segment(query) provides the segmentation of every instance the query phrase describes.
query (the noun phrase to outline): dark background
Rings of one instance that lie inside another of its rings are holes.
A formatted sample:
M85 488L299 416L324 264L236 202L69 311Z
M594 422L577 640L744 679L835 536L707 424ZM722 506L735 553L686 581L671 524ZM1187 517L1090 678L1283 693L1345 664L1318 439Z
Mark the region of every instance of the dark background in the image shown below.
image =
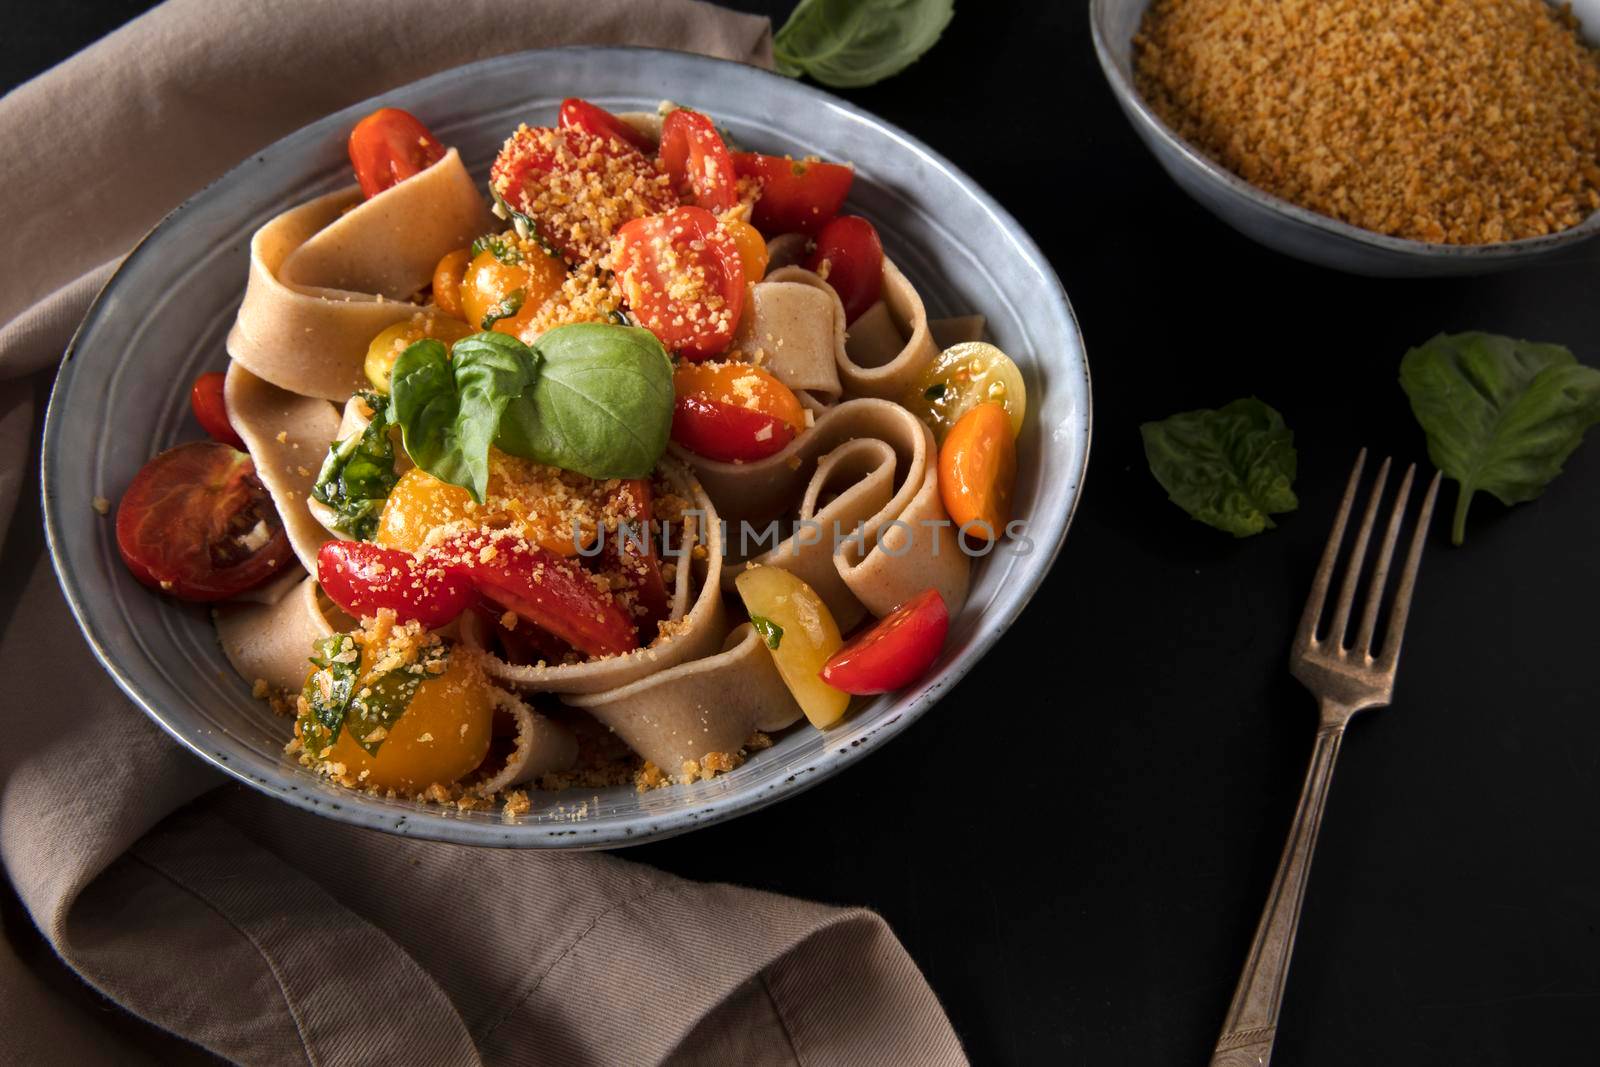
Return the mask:
M1167 1065L1206 1062L1260 911L1298 795L1315 721L1313 702L1284 669L1290 634L1346 474L1359 446L1426 464L1423 440L1395 380L1400 355L1435 332L1477 328L1563 343L1600 366L1599 258L1481 279L1415 282L1352 278L1284 259L1246 241L1192 203L1157 169L1117 110L1092 54L1084 1L994 7L964 0L946 39L909 71L877 87L842 94L943 151L1013 212L1051 257L1083 322L1094 377L1095 431L1087 490L1058 566L1005 640L922 722L872 759L788 804L628 854L673 872L881 910L923 968L975 1062ZM1448 545L1448 486L1415 603L1394 705L1354 722L1333 788L1284 1005L1276 1063L1309 1065L1594 1063L1600 1032L1600 687L1596 686L1600 445L1591 440L1542 500L1513 509L1479 498L1464 549ZM1263 536L1239 542L1192 521L1167 501L1143 462L1139 422L1254 394L1277 406L1297 435L1301 508ZM149 6L139 0L54 2L8 9L0 87L16 85ZM733 4L783 19L790 2Z

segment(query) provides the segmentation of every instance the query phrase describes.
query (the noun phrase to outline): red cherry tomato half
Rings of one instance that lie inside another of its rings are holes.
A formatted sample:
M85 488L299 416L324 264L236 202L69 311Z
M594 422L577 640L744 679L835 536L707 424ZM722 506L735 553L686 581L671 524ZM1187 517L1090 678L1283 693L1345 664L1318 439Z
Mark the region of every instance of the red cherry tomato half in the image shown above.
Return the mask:
M117 544L123 560L138 581L184 600L203 602L223 600L255 587L280 574L293 559L292 547L267 492L256 477L251 456L215 441L184 444L157 455L138 472L119 503L116 521Z
M356 618L374 617L380 609L391 609L402 622L415 620L431 630L448 624L474 603L477 598L471 583L462 575L428 563L405 551L385 548L367 542L335 540L325 543L319 551L317 580L326 594L348 614Z
M840 216L827 224L817 236L815 249L807 261L806 268L823 275L838 294L845 310L847 323L851 323L876 303L881 294L884 255L878 233L870 221L858 216Z
M835 688L857 695L869 695L903 689L927 671L942 649L948 629L949 618L947 609L937 589L929 589L899 607L847 643L826 662L820 673L822 680Z
M351 132L347 148L364 197L370 198L429 167L444 157L446 149L414 115L397 108L382 108L362 119Z
M588 656L601 656L628 652L639 646L632 619L608 593L602 593L581 564L516 539L477 533L450 538L431 555L440 565L461 571L485 598L517 615L520 620L534 624Z
M629 221L618 231L614 264L622 292L640 324L654 333L664 346L695 362L721 353L729 347L743 308L745 293L744 271L735 241L714 215L701 207L683 206L667 213Z
M620 140L646 154L654 153L656 147L648 137L615 115L587 101L577 98L568 98L561 103L559 115L559 127L582 130L592 135Z
M683 395L676 399L671 439L698 456L725 462L750 462L764 458L782 450L796 435L795 429L783 420L763 412L694 395Z
M657 624L670 616L670 605L652 535L653 493L648 479L621 480L613 496L615 513L623 517L623 524L615 531L608 530L605 535L605 547L616 568L636 594L638 604L644 613L637 617L640 644L648 644L657 634Z
M221 372L210 372L199 376L192 387L190 397L193 413L203 429L212 439L242 452L247 451L244 443L232 426L226 408L224 396L225 374Z
M668 113L663 122L659 159L672 181L673 188L682 196L689 196L693 203L716 213L724 212L737 205L739 200L733 159L711 120L702 114L684 108Z
M849 192L854 176L853 168L845 165L750 153L735 153L733 157L736 176L754 178L760 182L761 192L754 205L752 223L768 237L794 232L815 235L838 214Z

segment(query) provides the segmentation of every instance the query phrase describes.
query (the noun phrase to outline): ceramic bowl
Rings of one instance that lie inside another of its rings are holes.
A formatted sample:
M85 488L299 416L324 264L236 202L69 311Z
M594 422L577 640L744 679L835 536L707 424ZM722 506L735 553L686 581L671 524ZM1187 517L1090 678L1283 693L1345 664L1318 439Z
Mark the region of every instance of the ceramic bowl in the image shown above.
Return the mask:
M196 755L264 793L343 821L400 834L473 844L527 847L606 847L658 838L714 823L793 795L872 752L924 714L999 639L1041 583L1063 542L1086 469L1090 430L1090 389L1083 341L1066 295L1045 256L1005 210L940 155L902 131L821 91L755 68L653 49L578 49L518 53L448 71L327 117L263 150L177 209L130 255L90 310L62 364L42 439L44 506L49 544L66 597L97 657L139 708ZM1031 406L1020 444L1016 513L1029 521L1027 551L998 550L976 570L973 592L934 671L912 689L859 704L843 723L823 733L801 724L734 771L708 782L638 793L632 787L536 794L534 811L507 822L498 812L463 813L331 787L282 755L291 725L251 695L221 653L207 610L161 597L135 583L117 557L112 524L88 507L96 496L115 500L150 455L201 434L189 415L184 382L225 364L224 338L243 293L251 233L272 215L351 181L344 143L351 125L381 103L415 112L480 175L517 122L553 123L562 97L580 95L614 110L650 109L666 97L709 111L746 147L853 161L859 168L849 208L875 220L887 250L923 293L931 316L982 312L994 340L1020 362Z
M1388 277L1454 276L1503 270L1565 255L1578 245L1600 233L1600 212L1562 233L1483 246L1436 244L1375 233L1305 209L1257 188L1214 161L1172 131L1143 100L1133 84L1133 39L1149 0L1090 0L1092 36L1102 69L1121 108L1164 169L1190 195L1232 227L1277 252L1326 267L1358 274ZM1600 0L1576 0L1572 8L1584 21L1585 37L1593 44L1600 43Z

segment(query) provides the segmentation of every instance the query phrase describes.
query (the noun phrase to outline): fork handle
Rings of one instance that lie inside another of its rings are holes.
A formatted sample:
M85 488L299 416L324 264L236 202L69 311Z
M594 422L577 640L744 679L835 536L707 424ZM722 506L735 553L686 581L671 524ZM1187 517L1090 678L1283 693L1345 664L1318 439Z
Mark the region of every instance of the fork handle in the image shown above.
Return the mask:
M1270 1062L1282 998L1312 858L1337 757L1345 730L1345 721L1329 722L1326 713L1316 741L1294 821L1264 911L1210 1063L1211 1067L1265 1067Z

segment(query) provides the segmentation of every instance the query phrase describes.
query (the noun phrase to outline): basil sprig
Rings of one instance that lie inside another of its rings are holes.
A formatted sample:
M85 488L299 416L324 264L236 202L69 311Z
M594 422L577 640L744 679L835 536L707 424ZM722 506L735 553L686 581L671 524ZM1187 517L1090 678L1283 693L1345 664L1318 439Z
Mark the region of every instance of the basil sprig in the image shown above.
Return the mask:
M468 489L481 502L487 490L489 445L511 454L599 479L647 477L664 451L670 430L674 398L671 361L657 339L644 329L588 322L550 329L531 347L505 334L480 333L457 342L448 354L442 343L428 339L409 346L396 362L392 376L393 420L401 426L405 450L417 465L437 478Z
M936 43L953 15L953 0L801 0L783 27L773 36L773 51L777 72L794 78L806 74L821 83L841 89L871 85L905 69Z
M1150 469L1171 500L1197 520L1242 538L1275 526L1269 515L1294 510L1299 504L1291 487L1298 463L1292 434L1277 411L1256 398L1238 399L1218 410L1198 410L1143 424L1140 428Z
M372 411L370 422L363 431L331 444L312 490L312 497L335 511L334 528L362 540L370 539L375 532L384 503L397 481L394 449L389 434L389 398L377 393L361 393L361 397Z
M1508 506L1537 498L1557 475L1590 426L1600 421L1600 371L1580 364L1566 347L1476 332L1438 336L1408 352L1401 362L1400 382L1426 435L1430 459L1439 470L1460 484L1452 529L1453 543L1462 544L1470 501L1479 489L1490 493Z

